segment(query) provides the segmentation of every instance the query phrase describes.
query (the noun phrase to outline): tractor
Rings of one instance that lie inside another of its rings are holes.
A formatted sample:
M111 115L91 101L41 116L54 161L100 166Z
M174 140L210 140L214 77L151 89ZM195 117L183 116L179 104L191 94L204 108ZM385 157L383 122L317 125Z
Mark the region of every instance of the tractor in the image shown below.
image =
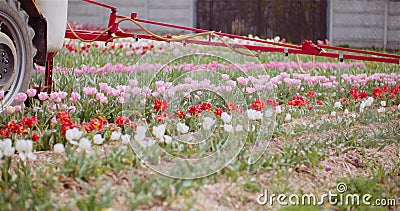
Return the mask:
M65 24L67 20L67 16L68 0L0 0L0 87L4 95L2 102L2 109L10 105L14 104L14 97L17 93L26 91L29 87L32 73L34 70L34 64L43 66L48 65L47 61L51 60L51 57L62 48L65 34Z

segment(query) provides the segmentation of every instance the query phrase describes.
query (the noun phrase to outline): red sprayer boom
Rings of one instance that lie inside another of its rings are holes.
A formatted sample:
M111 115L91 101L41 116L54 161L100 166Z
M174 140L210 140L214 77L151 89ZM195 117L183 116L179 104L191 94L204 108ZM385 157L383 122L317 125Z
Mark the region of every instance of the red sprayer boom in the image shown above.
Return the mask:
M137 13L132 13L130 17L117 15L117 8L109 5L89 0L83 0L83 1L110 9L111 11L107 28L102 31L74 30L69 24L64 37L72 39L77 39L88 42L99 41L109 42L116 38L129 38L144 39L169 42L180 42L184 44L195 44L211 46L223 46L228 47L234 50L242 48L256 52L248 56L257 56L262 52L278 52L287 54L299 54L304 55L319 56L338 59L342 63L345 59L399 64L400 64L400 55L391 54L362 50L324 45L316 45L310 41L304 40L301 45L296 45L277 42L273 42L225 33L211 31L189 27L181 26L159 22L141 19L137 18ZM155 25L188 31L196 33L180 38L173 38L170 36L158 36L140 24L142 23ZM131 22L145 32L143 34L135 33L129 33L124 31L119 28L119 23L128 21ZM225 42L224 37L250 41L254 43L258 43L261 45L252 45L238 44L232 45ZM193 39L200 36L208 36L208 40ZM341 52L326 52L327 49ZM218 41L214 41L210 38L217 38Z

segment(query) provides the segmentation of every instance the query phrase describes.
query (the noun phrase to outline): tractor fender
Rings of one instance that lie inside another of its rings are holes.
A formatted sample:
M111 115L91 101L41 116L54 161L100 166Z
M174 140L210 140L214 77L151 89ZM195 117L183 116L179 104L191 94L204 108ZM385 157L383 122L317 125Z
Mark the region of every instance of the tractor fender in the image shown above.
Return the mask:
M37 52L34 58L34 63L43 66L46 64L47 46L47 21L33 0L17 0L21 3L21 7L29 16L29 24L35 32L34 38L33 39L33 43L37 50Z

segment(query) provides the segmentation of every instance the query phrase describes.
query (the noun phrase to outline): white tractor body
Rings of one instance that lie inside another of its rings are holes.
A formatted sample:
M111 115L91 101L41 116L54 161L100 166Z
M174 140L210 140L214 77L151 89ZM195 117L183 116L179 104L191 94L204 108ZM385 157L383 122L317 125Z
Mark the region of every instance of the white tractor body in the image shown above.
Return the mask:
M36 0L35 2L40 11L47 20L47 53L53 53L57 52L63 47L64 37L65 39L65 34L67 19L68 4L68 0Z

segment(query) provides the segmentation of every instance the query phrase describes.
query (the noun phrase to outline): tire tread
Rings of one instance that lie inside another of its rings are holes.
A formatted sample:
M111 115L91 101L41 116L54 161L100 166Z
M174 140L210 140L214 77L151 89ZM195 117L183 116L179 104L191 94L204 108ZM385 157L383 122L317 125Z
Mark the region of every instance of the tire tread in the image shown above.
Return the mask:
M33 39L35 35L35 31L34 30L29 24L29 16L27 12L21 7L21 3L19 1L15 0L0 0L0 3L4 5L5 6L4 4L8 4L11 9L20 17L24 25L26 26L27 36L25 39L30 41L24 43L31 46L26 49L30 49L31 52L27 51L27 55L28 63L24 68L25 68L25 76L23 79L22 84L19 90L19 92L24 92L28 89L30 82L32 73L34 70L34 63L33 61L35 56L37 52L37 49L33 42ZM0 107L0 111L1 113L1 109ZM15 103L11 103L14 104L15 106Z

